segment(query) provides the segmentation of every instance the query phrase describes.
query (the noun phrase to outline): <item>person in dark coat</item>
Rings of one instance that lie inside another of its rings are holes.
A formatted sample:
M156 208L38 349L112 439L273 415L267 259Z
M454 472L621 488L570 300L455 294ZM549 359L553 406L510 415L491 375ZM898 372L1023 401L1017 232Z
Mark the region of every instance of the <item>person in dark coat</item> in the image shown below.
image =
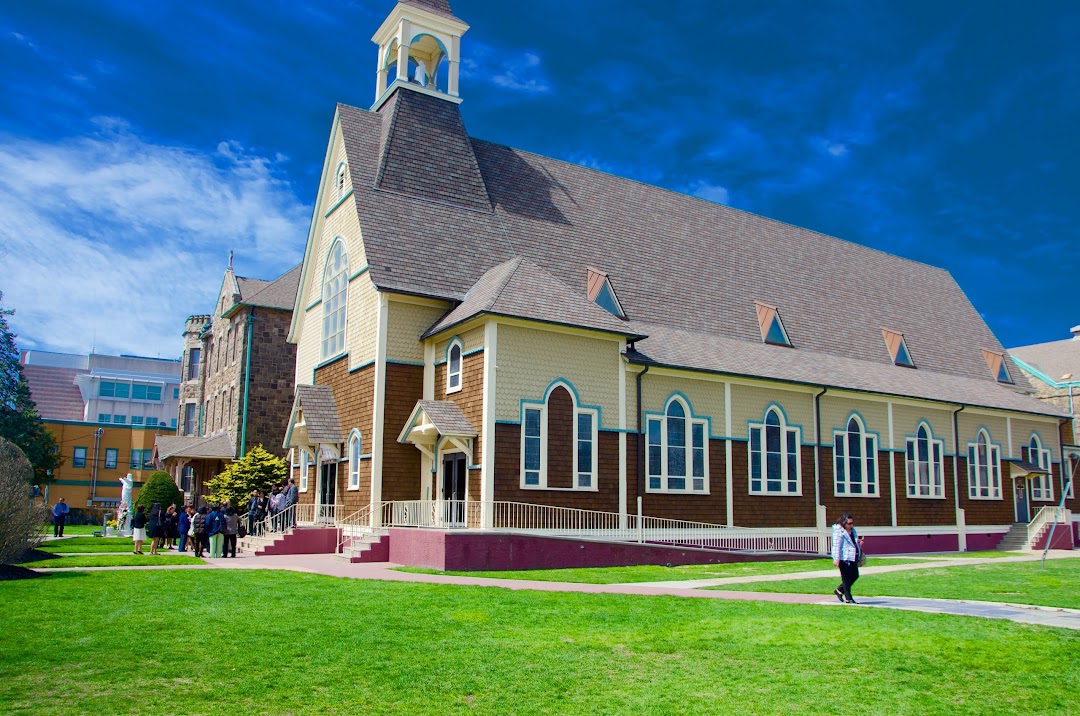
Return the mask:
M150 512L147 524L147 535L151 542L150 555L158 555L158 549L163 541L164 531L161 506L160 503L153 503Z
M63 537L65 523L69 510L69 506L67 505L64 497L60 497L52 509L52 518L54 529L54 537Z
M206 527L206 522L207 508L204 506L199 508L193 519L194 534L195 540L194 544L195 556L199 558L203 557L204 551L208 549L209 545L208 537Z
M191 527L191 516L192 508L189 506L184 506L180 512L178 518L179 545L178 552L185 552L189 538L189 534Z
M166 510L163 517L163 526L165 545L167 550L173 549L175 545L175 541L179 535L178 532L178 521L179 517L176 511L176 504L171 504Z
M146 514L144 505L138 505L135 514L132 518L131 524L133 532L134 554L143 554L142 549L143 542L146 540L146 528L148 519Z

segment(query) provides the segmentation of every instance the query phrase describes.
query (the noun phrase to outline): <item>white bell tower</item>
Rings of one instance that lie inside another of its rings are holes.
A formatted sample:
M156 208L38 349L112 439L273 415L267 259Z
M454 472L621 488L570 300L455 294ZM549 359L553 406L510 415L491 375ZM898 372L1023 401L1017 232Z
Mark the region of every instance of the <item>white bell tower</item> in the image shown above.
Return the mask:
M371 109L377 109L396 88L403 87L459 103L460 38L470 27L452 14L448 0L400 0L372 38L379 47L375 106Z

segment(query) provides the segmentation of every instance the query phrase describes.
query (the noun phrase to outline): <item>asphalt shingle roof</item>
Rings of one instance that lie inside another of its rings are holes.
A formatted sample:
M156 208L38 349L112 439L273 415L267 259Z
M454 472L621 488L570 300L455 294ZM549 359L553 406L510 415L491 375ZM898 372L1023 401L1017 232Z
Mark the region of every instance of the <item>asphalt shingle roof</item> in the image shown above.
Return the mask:
M438 14L457 19L454 15L452 11L448 0L399 0L403 4L421 8L432 12Z
M238 282L243 281L253 285L249 288L245 285L241 285L241 303L252 306L292 311L294 306L302 268L302 264L298 264L273 281L260 281L238 278ZM256 288L255 283L263 284Z
M235 447L232 439L226 432L212 436L157 436L155 444L159 459L163 460L170 457L177 457L232 460L235 456Z
M344 440L333 391L329 386L297 385L292 412L294 416L298 410L303 412L308 437L311 443L340 443Z
M736 356L764 355L754 301L777 306L794 347L781 362L787 379L859 389L1050 413L1054 410L995 383L980 350L1005 351L948 271L718 204L466 136L456 104L400 87L377 114L340 104L338 108L372 282L380 289L485 305L471 290L487 290L502 277L484 275L516 258L527 260L586 300L588 265L607 273L629 320L623 331L648 335L636 345L641 354L675 364L719 371L725 358L706 346L723 343ZM520 302L513 309L531 319L576 324L566 301ZM917 370L892 365L881 328L902 332ZM768 375L770 358L760 365L745 362L740 372ZM481 177L473 177L466 139ZM491 208L478 199L483 186Z
M77 376L89 374L90 370L74 369L50 366L21 365L22 373L28 384L32 399L40 416L47 420L61 420L80 421L84 420L84 405L80 389L75 381Z
M433 424L440 435L456 437L475 437L479 434L463 413L458 405L452 401L438 401L420 400L417 404Z
M1080 381L1080 340L1068 339L1063 340L1008 349L1010 354L1040 371L1052 380L1061 382ZM1071 373L1073 378L1062 380L1063 376ZM1014 368L1013 375L1017 372Z

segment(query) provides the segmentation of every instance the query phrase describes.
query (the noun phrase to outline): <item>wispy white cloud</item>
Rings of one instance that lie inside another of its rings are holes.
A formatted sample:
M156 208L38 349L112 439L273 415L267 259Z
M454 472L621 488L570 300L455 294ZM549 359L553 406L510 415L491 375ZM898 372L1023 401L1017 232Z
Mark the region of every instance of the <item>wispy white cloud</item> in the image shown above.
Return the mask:
M541 56L532 50L509 51L479 42L474 42L469 45L469 52L463 59L461 65L462 77L487 82L501 88L527 94L546 94L552 90L552 85L544 70Z
M147 141L119 119L99 119L96 135L50 143L0 136L0 243L7 252L0 260L5 305L18 311L12 322L23 347L80 352L95 344L98 351L173 356L181 351L179 336L186 315L205 311L215 298L230 249L236 249L238 274L272 279L301 258L311 209L298 200L290 184L279 177L280 158L264 158L233 142L222 142L211 153Z
M696 197L717 203L726 205L730 205L730 192L726 187L706 182L700 182L690 188L689 193Z

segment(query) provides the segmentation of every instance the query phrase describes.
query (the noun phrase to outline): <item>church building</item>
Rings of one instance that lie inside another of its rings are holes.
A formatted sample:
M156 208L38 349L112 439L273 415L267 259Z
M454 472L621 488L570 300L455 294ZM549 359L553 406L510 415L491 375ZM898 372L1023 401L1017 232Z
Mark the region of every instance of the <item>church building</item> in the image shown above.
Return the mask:
M302 501L326 521L344 525L458 527L473 532L515 530L617 539L663 527L672 535L757 534L777 546L785 535L824 535L840 513L854 513L871 552L994 548L1015 525L1029 531L1036 519L1061 519L1060 502L1075 510L1064 457L1072 432L1069 414L1018 390L1008 354L947 271L750 213L469 136L460 113L461 38L468 28L444 0L400 0L376 32L375 100L368 108L336 106L288 337L297 347L295 396L285 440Z

